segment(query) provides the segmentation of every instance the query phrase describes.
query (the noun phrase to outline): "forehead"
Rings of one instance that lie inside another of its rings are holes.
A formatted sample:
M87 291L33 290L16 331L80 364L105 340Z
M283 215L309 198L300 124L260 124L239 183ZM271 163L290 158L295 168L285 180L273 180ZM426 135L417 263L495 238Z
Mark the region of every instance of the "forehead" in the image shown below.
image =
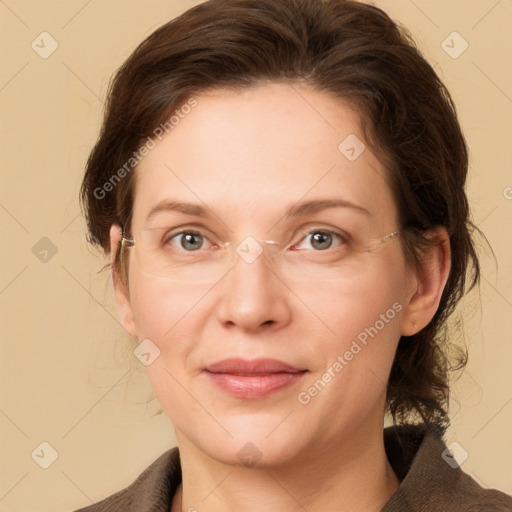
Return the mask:
M134 207L134 223L144 218L158 204L168 200L192 202L230 218L261 220L282 215L295 203L309 199L337 199L356 204L367 210L378 224L385 212L390 223L395 219L396 212L389 185L387 171L365 144L357 113L343 102L325 93L303 86L287 84L265 84L240 91L214 90L195 96L196 107L179 112L179 121L145 157L136 169L136 189Z

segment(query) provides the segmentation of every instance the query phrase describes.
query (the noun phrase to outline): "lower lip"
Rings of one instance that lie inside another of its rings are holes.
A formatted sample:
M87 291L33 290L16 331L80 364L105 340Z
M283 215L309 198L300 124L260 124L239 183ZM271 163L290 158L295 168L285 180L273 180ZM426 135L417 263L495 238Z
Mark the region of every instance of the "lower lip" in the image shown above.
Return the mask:
M306 372L302 372L290 373L286 372L261 375L239 375L224 373L218 373L206 372L216 385L223 390L234 397L250 399L263 398L294 384L301 380Z

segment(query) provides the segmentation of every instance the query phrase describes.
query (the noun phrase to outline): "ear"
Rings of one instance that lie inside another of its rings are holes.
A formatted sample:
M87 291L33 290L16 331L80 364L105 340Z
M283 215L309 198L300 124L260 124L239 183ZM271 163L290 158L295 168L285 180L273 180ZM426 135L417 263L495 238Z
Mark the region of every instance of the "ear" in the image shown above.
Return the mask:
M137 337L133 313L130 300L128 284L119 273L118 269L115 267L115 263L117 252L121 249L122 229L119 224L113 223L110 229L110 261L112 269L112 278L116 302L118 313L121 323L128 334L133 337Z
M412 272L411 289L402 319L401 334L405 336L410 336L420 331L430 322L437 310L449 275L451 264L451 255L449 235L444 227L438 227L429 231L425 236L429 238L436 238L440 240L439 244L425 249L419 258L418 268Z

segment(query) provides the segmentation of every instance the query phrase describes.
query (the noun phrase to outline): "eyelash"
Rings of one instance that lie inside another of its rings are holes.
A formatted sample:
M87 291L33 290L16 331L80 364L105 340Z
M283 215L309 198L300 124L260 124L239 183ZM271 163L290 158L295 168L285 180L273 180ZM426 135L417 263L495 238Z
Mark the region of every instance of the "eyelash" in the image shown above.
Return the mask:
M350 236L345 233L323 228L316 228L312 229L307 229L300 232L301 239L290 247L295 247L301 243L308 236L319 233L322 234L332 235L342 243L337 247L342 247L343 245L347 245L350 241ZM176 233L172 233L163 238L163 245L167 245L175 238L181 235L191 234L204 236L202 237L209 241L209 238L200 231L193 229L184 229ZM324 250L306 249L320 253L337 249L330 247ZM193 251L188 251L180 247L179 250L183 252L192 253L199 252L201 249Z

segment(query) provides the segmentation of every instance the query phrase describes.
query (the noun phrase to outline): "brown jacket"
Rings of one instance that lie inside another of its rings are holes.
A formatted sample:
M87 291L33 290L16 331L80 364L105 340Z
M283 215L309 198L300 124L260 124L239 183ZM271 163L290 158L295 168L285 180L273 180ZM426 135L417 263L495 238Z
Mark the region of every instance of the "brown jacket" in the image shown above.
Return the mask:
M385 447L388 458L401 483L380 512L512 512L512 497L497 490L484 489L460 469L450 454L439 433L433 431L429 432L422 426L389 427L384 430ZM178 448L173 448L162 455L153 463L127 488L97 503L81 509L75 512L169 512L174 494L181 481L181 468Z

